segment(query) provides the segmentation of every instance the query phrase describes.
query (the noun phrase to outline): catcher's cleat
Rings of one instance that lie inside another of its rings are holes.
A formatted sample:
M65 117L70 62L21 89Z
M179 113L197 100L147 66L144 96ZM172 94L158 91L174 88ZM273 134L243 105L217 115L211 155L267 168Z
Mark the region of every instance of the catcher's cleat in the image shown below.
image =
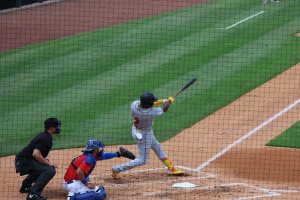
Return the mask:
M172 175L177 176L185 175L185 171L184 173L183 171L176 169L173 170L168 172L168 175Z
M118 172L117 172L113 170L112 169L112 174L111 174L113 179L115 180L119 179L118 174L120 173Z

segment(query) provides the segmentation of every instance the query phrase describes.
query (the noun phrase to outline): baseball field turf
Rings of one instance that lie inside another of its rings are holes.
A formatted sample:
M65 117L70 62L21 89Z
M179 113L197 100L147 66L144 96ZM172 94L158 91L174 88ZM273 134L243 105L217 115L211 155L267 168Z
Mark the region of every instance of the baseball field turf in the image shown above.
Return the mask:
M279 135L268 143L267 145L270 146L288 147L293 148L300 148L300 121L299 121L296 123L291 127L283 133Z
M19 151L36 134L43 128L43 120L52 115L62 120L62 132L55 140L54 149L78 147L89 138L101 139L106 145L117 144L129 144L134 142L131 138L131 119L129 108L132 101L138 99L140 94L145 91L152 91L159 97L167 97L173 94L192 77L197 77L198 81L180 96L176 100L166 115L155 121L154 129L159 140L165 141L183 129L190 126L284 71L299 61L300 38L294 36L299 30L300 15L299 17L300 1L284 1L279 4L262 4L257 0L227 0L226 3L220 0L151 17L105 28L35 45L0 53L0 109L1 113L0 156L10 155ZM300 144L290 144L299 147Z

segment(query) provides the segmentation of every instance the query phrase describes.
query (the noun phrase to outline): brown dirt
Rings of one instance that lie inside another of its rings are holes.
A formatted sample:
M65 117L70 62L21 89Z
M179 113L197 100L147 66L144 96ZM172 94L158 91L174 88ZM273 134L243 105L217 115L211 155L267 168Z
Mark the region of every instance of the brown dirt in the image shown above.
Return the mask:
M176 9L201 3L209 1L207 0L129 0L125 1L117 0L66 0L62 2L48 4L46 3L38 7L29 8L0 14L0 52L16 48L22 47L26 45L39 43L45 41L59 38L65 36L71 35L82 32L96 29L145 17Z
M190 176L180 177L166 176L166 169L161 169L162 165L152 153L150 161L147 165L123 174L120 180L115 181L110 178L110 170L112 166L127 161L123 159L115 159L99 162L93 173L92 181L104 185L108 194L108 199L235 199L243 197L263 196L263 199L269 199L268 195L275 199L300 199L300 192L274 191L278 190L300 190L299 174L300 164L300 149L294 149L265 147L266 143L284 131L300 119L300 106L298 105L246 139L198 173L187 170ZM163 144L165 150L176 165L194 169L230 144L298 99L300 95L300 64L298 64L225 107L197 123ZM0 15L1 31L1 49L5 50L60 37L82 31L89 30L153 14L182 6L186 6L200 1L157 1L131 1L125 5L118 1L103 1L92 9L87 7L95 5L97 1L88 0L84 5L77 0L19 11ZM57 165L57 174L45 189L43 194L50 199L66 199L66 192L60 189L64 173L70 161L81 152L81 148L76 149L60 150L51 151L49 159ZM0 174L2 181L0 185L1 199L24 199L25 195L17 192L23 178L14 173L13 156L0 158ZM170 186L177 182L193 182L199 186L192 189L175 189ZM106 151L115 151L117 146L109 146ZM125 146L136 153L135 146ZM90 9L92 17L85 12L78 12ZM107 12L111 5L115 5L112 12ZM51 17L47 19L46 11L52 13ZM107 18L103 19L104 14L99 11L107 13ZM127 16L128 13L137 13L133 16ZM21 19L27 26L20 24ZM48 33L42 34L46 29ZM12 21L9 25L6 21ZM149 172L148 169L156 169ZM134 5L140 6L136 9ZM41 17L36 19L36 15ZM68 15L68 19L63 18ZM39 27L43 23L43 28ZM11 33L10 37L7 33Z

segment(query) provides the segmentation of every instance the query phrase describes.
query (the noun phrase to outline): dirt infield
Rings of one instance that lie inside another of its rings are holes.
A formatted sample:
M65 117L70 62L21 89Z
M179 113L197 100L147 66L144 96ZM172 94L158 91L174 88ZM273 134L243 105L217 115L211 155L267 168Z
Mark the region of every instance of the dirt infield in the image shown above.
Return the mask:
M40 6L0 14L0 51L4 51L25 46L30 44L34 44L49 40L56 39L65 36L72 35L77 33L96 29L153 15L183 7L187 7L196 4L209 1L207 0L187 0L183 1L165 0L130 0L126 1L116 0L65 0L65 1L48 4L46 2Z
M300 98L300 65L299 63L283 73L199 122L192 127L183 131L173 138L163 144L164 149L177 166L189 173L189 176L179 177L166 176L166 170L152 152L150 162L146 166L140 167L121 175L121 179L117 181L112 180L110 176L110 168L127 160L118 158L106 161L99 162L91 178L94 182L105 186L109 199L231 199L246 199L251 197L255 199L300 199L300 149L294 149L265 147L265 144L300 119L300 108L298 104L290 109L267 124L268 120ZM85 0L84 5L78 0L60 2L26 10L16 11L10 13L0 14L1 30L1 51L47 40L130 20L197 3L202 1L174 1L170 0L160 1L127 1L126 5L117 0L101 1L101 6L95 3L100 1ZM81 147L76 149L60 150L51 151L49 159L57 165L57 174L44 191L43 195L51 199L66 199L66 192L61 189L63 175L70 161L81 153ZM19 194L18 189L23 178L14 173L13 156L0 158L0 174L2 178L0 185L1 198L15 200L26 198L24 194ZM175 182L192 182L198 186L190 189L171 188ZM116 151L117 146L106 147L106 151ZM136 153L136 145L125 146ZM78 11L90 9L90 15ZM103 19L101 11L107 13L107 18ZM224 150L222 156L212 159ZM135 16L127 16L126 13L135 13ZM106 9L113 5L111 13ZM52 13L50 19L46 12ZM13 22L6 25L8 20ZM65 16L70 17L62 21ZM243 137L249 133L249 137ZM40 16L37 20L36 16ZM42 29L41 25L45 25Z

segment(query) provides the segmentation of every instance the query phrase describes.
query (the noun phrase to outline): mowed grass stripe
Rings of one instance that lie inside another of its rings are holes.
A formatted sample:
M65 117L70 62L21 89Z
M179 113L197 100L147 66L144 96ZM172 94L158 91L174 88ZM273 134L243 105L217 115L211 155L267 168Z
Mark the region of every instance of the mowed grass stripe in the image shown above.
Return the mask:
M201 46L206 45L215 38L205 39L204 35L196 34L188 38L178 41L171 45L161 49L149 55L148 54L143 57L112 69L109 71L92 78L84 81L79 84L69 88L52 93L52 97L43 98L39 101L37 100L32 104L16 111L8 113L8 115L2 117L8 120L2 125L9 127L14 123L14 120L21 121L25 112L28 117L32 117L38 115L41 111L42 108L44 113L60 113L71 112L75 114L76 108L79 115L83 105L86 108L91 107L90 110L96 109L102 112L106 112L107 108L111 110L111 106L107 106L110 102L112 98L116 97L117 94L109 96L110 93L127 84L136 78L143 77L147 74L146 78L153 76L153 74L159 75L158 71L160 70L162 65L166 65L176 58L183 57L193 52L198 50ZM161 79L164 84L167 80L163 74ZM101 105L97 105L97 108L93 108L96 103L101 101ZM25 122L22 127L30 126L32 125ZM140 85L145 84L145 79L141 81ZM168 66L172 68L172 64ZM49 105L46 107L42 106L44 105ZM120 102L122 105L124 102Z
M176 24L173 26L179 26L182 20L186 25L187 21L185 17L181 20L174 20L174 17L166 16L161 20L162 22L155 20L156 23L148 23L148 25L142 25L136 29L131 30L119 37L114 37L107 41L102 42L99 44L95 44L88 46L82 50L78 50L71 54L60 56L56 59L45 61L38 69L34 68L26 73L18 73L2 80L1 84L6 85L2 89L1 93L5 95L6 100L10 98L17 98L20 94L20 92L33 90L30 95L25 96L22 103L27 106L31 101L42 96L46 98L46 95L54 89L48 87L48 85L56 85L61 89L68 88L74 83L81 84L82 76L78 76L78 72L83 71L90 71L88 75L91 77L111 68L114 63L114 59L111 59L112 55L123 58L126 56L129 57L131 50L128 46L134 44L138 44L132 49L136 50L145 49L145 52L138 52L142 55L145 54L147 50L154 50L160 47L152 47L155 43L152 38L147 36L155 35L163 36L159 41L170 40L170 36L179 31L174 29L172 24ZM69 76L73 79L68 79L67 84L63 84L57 85L56 80L61 78L62 79ZM139 33L144 30L154 30L147 34L141 34ZM166 30L162 27L166 24L172 25ZM194 20L195 16L193 15L186 18L190 20ZM121 50L118 46L123 40L125 45L121 46ZM19 103L13 107L15 109L22 104ZM47 76L47 81L44 81L43 77ZM142 36L145 37L139 40L138 36ZM192 31L197 30L194 25ZM21 80L21 84L18 84L17 80ZM199 14L195 17L204 17ZM115 49L119 50L116 56ZM130 56L131 61L135 56ZM127 52L125 56L123 56L123 52ZM97 65L101 65L101 67L94 67ZM164 32L164 36L160 32ZM155 36L154 40L158 40ZM194 41L192 37L190 41ZM201 38L204 40L205 36ZM98 45L100 48L96 49ZM84 70L79 70L83 68L84 66ZM181 44L177 47L180 48ZM101 60L107 61L106 63ZM187 33L191 34L191 31ZM160 44L164 42L159 42Z
M104 44L96 45L92 45L92 49L88 47L83 50L77 51L73 54L64 56L65 57L60 56L59 58L54 60L50 60L46 62L36 70L36 69L30 71L25 74L23 73L15 75L6 79L2 80L2 83L7 87L3 87L1 92L5 95L6 99L16 97L23 91L35 89L35 91L31 94L37 94L33 96L30 95L26 96L29 99L24 99L23 103L29 102L33 99L39 98L37 95L44 96L48 94L47 86L57 79L72 76L72 80L68 80L68 84L61 85L59 86L61 89L70 87L70 84L74 84L73 82L79 83L78 82L83 80L81 75L78 78L78 71L84 67L84 71L91 71L91 74L85 74L91 76L98 75L95 72L106 70L112 66L113 61L109 59L105 59L115 53L112 49L100 49L96 51L100 53L94 53L97 45L106 47L110 42L115 50L116 44L120 44L123 38L136 38L135 35L131 35L127 34L121 38L114 38ZM122 52L127 52L127 55L129 55L130 49L126 47L126 51L121 50L118 56L122 57ZM141 30L157 30L155 29L143 26ZM136 49L147 49L148 44L146 43L145 48L139 48L142 46L137 46ZM144 44L143 41L148 41L149 39L145 38L142 38L140 43ZM129 44L140 44L136 41L129 41ZM41 78L46 75L49 80L45 81ZM101 63L101 67L95 67L97 63ZM16 80L22 80L22 84L18 84ZM153 41L150 39L148 43L153 45ZM105 63L101 62L101 60L106 60L109 62ZM173 21L175 20L169 19L167 21ZM40 87L32 87L37 85ZM174 32L173 28L171 32ZM217 38L217 35L213 35ZM189 38L185 39L189 41ZM12 84L15 87L11 87ZM15 109L17 106L14 106ZM132 31L136 33L136 31ZM157 29L160 30L164 29ZM20 104L17 105L21 106Z
M24 62L22 66L18 61L18 57L14 58L16 61L14 65L23 68L16 73L5 77L0 80L0 84L6 86L0 89L6 100L10 98L19 98L21 91L32 91L31 95L23 96L24 100L21 104L14 105L13 108L16 109L21 106L25 106L33 100L41 96L45 97L53 90L47 85L56 85L58 79L65 79L65 77L73 77L59 85L60 89L68 88L83 81L87 76L92 77L109 70L114 67L133 60L157 50L189 34L194 33L187 29L183 29L189 31L179 31L183 24L190 23L194 18L203 17L201 13L196 16L191 16L177 19L177 17L169 16L164 17L159 21L157 19L145 24L141 23L137 28L128 30L126 27L125 32L114 37L109 38L105 41L101 40L97 43L97 39L91 44L88 36L83 36L82 43L79 44L82 48L75 48L75 51L68 51L55 58L50 58L44 61L36 58L45 54L56 54L57 47L50 43L48 48L43 46L43 51L39 46L29 57L29 62ZM62 40L61 42L67 44L71 49L78 44L80 40L73 37L68 41ZM199 29L208 25L204 23L199 23ZM77 75L81 72L85 72L84 77ZM196 32L198 30L194 25L192 31ZM119 31L123 32L123 26L121 26ZM3 72L10 71L13 66L8 69ZM57 42L59 47L64 46ZM149 32L145 35L145 30ZM75 38L75 43L71 40ZM43 52L49 49L47 53ZM165 28L167 23L169 26ZM21 60L24 58L21 55ZM41 62L34 62L37 60Z
M181 123L183 119L190 119L189 113L184 113L188 108L185 104L196 103L193 104L196 109L199 118L193 119L195 121L206 116L207 113L210 113L226 105L241 95L259 84L264 82L288 67L282 67L266 76L261 76L261 66L262 64L267 67L268 66L260 61L266 59L265 63L269 63L270 67L276 63L271 61L267 58L269 50L273 52L277 49L282 49L283 52L287 49L281 41L272 45L264 52L260 52L257 54L254 47L261 48L262 43L273 33L270 33L252 43L235 50L233 52L226 54L211 62L200 65L196 70L191 70L179 77L179 80L188 80L190 77L197 76L198 80L197 84L192 87L193 92L189 93L183 98L179 98L173 106L175 107L172 115L172 119L177 122L171 126L167 123L163 123L161 132L166 132L171 129L175 129L174 133L186 126ZM113 110L109 113L99 116L95 124L105 124L105 119L110 119L118 113L127 113L128 105L122 105L120 108ZM174 80L155 90L155 94L170 94L170 88L174 88L174 85L178 84L178 80ZM129 125L126 117L118 122L110 133L118 132L122 132L123 128ZM215 96L214 102L205 98L201 101L198 99L205 95L210 94ZM166 66L163 69L171 69L176 63ZM104 128L99 127L99 133L106 134L100 130L107 130ZM243 91L235 91L240 86ZM247 52L247 57L242 55ZM289 62L293 63L293 59ZM233 95L225 95L229 93ZM244 74L243 77L239 75ZM233 60L230 62L227 60Z
M278 18L277 22L269 26L264 26L264 20L255 20L241 28L233 29L227 32L214 30L223 23L218 20L211 20L212 16L206 16L203 20L193 17L178 26L176 21L189 13L177 12L136 22L136 29L116 35L117 43L102 42L89 45L86 50L82 44L72 44L82 46L79 51L69 52L67 60L62 59L63 65L69 66L64 72L62 77L58 72L56 79L42 73L42 80L35 82L27 87L23 94L16 93L5 100L6 104L2 108L8 113L2 118L4 122L2 126L3 133L1 149L4 154L14 152L27 142L32 135L39 130L43 118L52 115L60 117L64 123L64 133L56 140L55 148L81 146L87 138L95 137L103 139L107 144L126 143L132 142L130 134L131 121L129 110L130 102L139 96L141 91L152 90L160 96L169 95L192 76L197 75L201 79L191 92L183 95L163 119L157 121L155 128L159 134L157 138L164 140L174 135L183 128L187 127L235 99L259 84L288 68L297 57L291 52L299 47L294 42L283 30L292 30L295 25L294 19L296 14L292 12L285 19ZM24 98L29 94L33 96L24 105L20 99L10 108L11 102L19 97ZM79 55L86 55L87 68L72 67L77 58L84 65L85 56ZM45 90L40 97L38 90L31 94L32 88L38 85ZM83 44L87 35L98 33L94 32L77 36L82 39ZM13 141L17 138L16 146L5 145L7 141ZM122 32L123 28L127 24L119 27L113 27L115 32ZM256 3L248 7L252 11L260 8ZM277 35L282 37L278 42L268 39ZM266 16L262 19L268 20L272 17L275 21L277 16ZM198 13L201 7L188 9ZM47 77L50 85L40 82ZM288 10L288 7L274 7L279 10ZM275 52L278 56L276 60L270 56ZM108 40L108 35L104 34L107 41L114 41L113 37ZM254 29L258 26L263 27L263 31ZM51 59L46 61L51 69ZM279 63L280 67L273 69L274 65ZM89 60L88 53L94 51ZM223 3L219 8L229 5ZM163 22L158 21L165 18L169 18ZM96 56L99 52L99 64ZM168 22L172 22L170 26L166 26ZM184 27L184 32L179 27ZM40 65L36 68L43 69ZM269 46L265 48L267 42Z
M185 33L190 34L192 30L197 31L197 27L202 29L203 25L207 26L219 19L214 16L219 15L220 19L227 18L223 15L231 15L235 12L239 12L244 9L249 9L247 8L253 4L245 3L240 3L243 9L236 9L229 12L227 11L232 7L231 3L221 3L217 4L206 4L191 8L182 9L178 11L166 13L160 15L147 18L144 20L139 20L123 25L114 26L110 28L106 28L101 30L88 33L79 34L74 37L72 36L60 40L47 42L40 44L14 50L0 54L0 63L7 63L11 66L10 70L5 69L5 65L0 66L1 71L0 78L20 72L20 66L25 71L32 70L35 66L39 67L40 63L50 59L51 60L77 52L81 50L85 51L89 46L94 46L98 49L102 47L108 47L104 44L110 44L115 41L118 45L123 40L129 41L133 39L145 37L149 41L149 36L156 40L172 39L171 35L176 37ZM137 45L142 44L142 40L137 43L133 41L131 43L127 42L126 45ZM121 41L117 41L118 37L123 39ZM148 28L155 25L155 29ZM189 29L193 25L193 30ZM196 8L198 12L194 12ZM170 35L166 35L169 31ZM103 46L100 45L102 41ZM179 29L181 31L175 31Z

